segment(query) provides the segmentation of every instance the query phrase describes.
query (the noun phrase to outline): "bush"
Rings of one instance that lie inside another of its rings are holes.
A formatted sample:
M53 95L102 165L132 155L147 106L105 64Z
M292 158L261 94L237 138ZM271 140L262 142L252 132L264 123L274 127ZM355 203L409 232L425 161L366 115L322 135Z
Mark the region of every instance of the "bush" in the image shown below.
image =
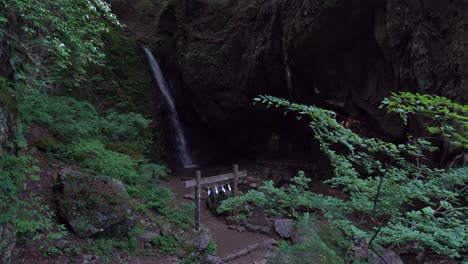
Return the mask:
M217 251L217 247L216 242L215 240L210 240L210 241L207 248L204 250L204 254L211 255L211 256L215 256Z
M16 231L20 234L34 233L52 228L53 225L51 219L53 213L48 206L43 204L40 198L31 192L27 198L21 199L20 195L27 187L25 182L28 177L33 181L40 179L35 174L38 169L34 164L34 161L31 156L21 152L15 155L3 151L0 160L0 225L10 222L14 223L16 227Z
M174 235L169 235L171 236L157 236L151 241L151 245L152 244L156 247L162 252L167 254L174 255L178 244L177 240Z
M66 97L57 97L39 93L34 93L25 97L19 108L23 119L27 123L33 121L37 122L47 127L57 134L60 138L66 142L70 142L78 140L94 139L100 137L100 119L96 110L91 104L84 102L78 101L72 98Z
M140 171L141 177L147 181L153 180L157 181L158 180L162 177L166 176L170 171L167 167L163 165L155 164L149 163L151 164L145 164L140 167Z
M71 161L77 162L85 167L95 174L114 177L127 183L138 181L139 174L137 170L137 166L136 162L126 155L111 151L106 149L104 145L99 141L94 140L90 141L79 141L63 147L62 157Z
M90 103L74 99L69 97L57 96L34 92L24 98L19 107L23 120L27 123L34 121L46 126L66 143L87 140L99 140L105 143L116 142L120 143L125 142L135 144L139 148L140 152L144 151L147 144L151 142L151 133L149 129L150 121L139 114L135 113L130 113L120 114L113 112L101 117L96 110Z
M96 240L89 239L87 240L89 247L87 250L89 254L98 255L104 258L105 263L109 263L110 258L116 250L122 250L125 254L130 255L135 255L138 250L138 242L136 238L132 236L133 237L119 239L113 238L115 239L94 239Z
M299 114L298 118L305 117L310 119L309 125L320 145L321 149L328 157L334 170L334 177L326 181L334 187L339 187L350 196L350 199L342 199L306 192L297 197L294 190L289 191L274 188L268 184L258 193L250 192L243 198L229 199L223 203L222 208L257 199L260 204L266 204L265 197L270 197L272 193L278 199L272 209L280 213L289 212L284 210L285 205L301 205L311 210L318 210L326 222L341 230L350 240L367 239L371 249L378 250L385 246L413 243L418 243L420 250L429 249L439 254L444 254L454 258L466 256L468 245L468 232L466 218L467 210L466 205L468 177L468 166L445 170L430 168L421 162L424 158L424 152L434 150L430 143L421 138L411 138L404 144L396 144L373 138L363 138L352 131L340 125L334 118L334 112L316 107L292 103L285 100L268 96L262 96L255 100L264 103L269 107L280 107ZM447 138L460 138L459 146L464 146L463 132L459 132L454 128L466 126L460 125L451 128L433 131L445 133ZM460 106L449 106L440 108L443 113ZM440 118L438 125L444 127L450 125ZM356 215L360 216L360 222L352 222ZM453 116L460 120L460 115Z

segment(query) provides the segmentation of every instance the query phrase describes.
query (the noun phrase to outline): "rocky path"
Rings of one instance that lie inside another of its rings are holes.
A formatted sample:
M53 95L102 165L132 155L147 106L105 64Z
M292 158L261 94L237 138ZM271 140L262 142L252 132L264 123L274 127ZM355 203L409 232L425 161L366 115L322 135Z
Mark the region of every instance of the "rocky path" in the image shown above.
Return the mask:
M225 258L230 255L238 253L261 242L271 240L271 238L263 234L248 232L240 232L229 229L225 222L211 213L206 207L204 201L202 201L201 223L206 226L211 230L213 238L216 242L217 246L217 253L221 258ZM227 262L233 264L266 263L266 250L261 247L260 248L243 256ZM163 183L176 194L176 200L179 203L193 202L183 198L185 194L189 194L194 191L190 188L185 188L184 181L177 179L171 179L170 181Z

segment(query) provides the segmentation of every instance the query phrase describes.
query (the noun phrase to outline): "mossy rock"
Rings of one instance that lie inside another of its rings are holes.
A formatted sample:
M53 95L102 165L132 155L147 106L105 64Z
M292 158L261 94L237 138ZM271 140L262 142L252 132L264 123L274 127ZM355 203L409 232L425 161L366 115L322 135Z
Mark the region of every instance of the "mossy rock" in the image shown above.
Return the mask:
M179 247L176 250L176 254L180 257L199 257L208 247L210 243L211 239L211 233L209 229L203 226L200 231L196 231L192 229L188 231L184 230L174 231L175 235L178 240Z
M59 201L60 211L63 218L66 219L76 235L81 238L93 237L106 237L111 238L128 236L133 226L133 215L129 206L128 195L122 183L115 179L105 176L94 176L79 172L65 169L60 172L59 177L59 184L61 191L61 196Z

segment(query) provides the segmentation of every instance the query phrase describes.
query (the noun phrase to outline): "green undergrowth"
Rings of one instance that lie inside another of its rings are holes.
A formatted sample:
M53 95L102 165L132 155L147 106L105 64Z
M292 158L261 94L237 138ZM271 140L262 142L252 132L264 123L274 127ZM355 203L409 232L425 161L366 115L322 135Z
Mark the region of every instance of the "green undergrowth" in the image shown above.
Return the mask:
M160 248L161 252L172 255L175 255L178 244L176 237L174 235L166 236L165 236L157 235L150 243L158 248Z
M27 152L19 152L15 154L6 151L1 153L0 164L0 226L10 221L16 226L16 231L20 234L31 233L35 233L42 230L46 230L52 228L52 222L50 219L52 213L47 205L42 204L41 200L36 194L32 193L25 194L21 197L21 193L25 193L27 186L24 182L30 181L34 184L41 179L35 174L39 170L34 164L34 160Z
M181 228L187 230L193 226L193 205L185 205L180 208L175 205L175 198L171 190L160 185L160 178L166 176L170 171L162 164L151 163L147 157L149 152L147 148L151 140L149 128L150 122L141 115L136 113L99 113L90 103L63 96L55 96L47 94L38 94L25 98L20 107L21 114L28 123L34 122L48 128L52 134L38 144L47 151L50 163L59 161L80 166L95 175L107 175L122 181L130 197L130 205L135 213L142 216L146 222L152 222L157 226L169 224L169 228ZM173 254L170 248L174 247L169 237L164 237L149 248L140 248L136 240L137 234L133 232L131 237L123 239L101 239L88 241L89 247L83 251L102 256L108 260L116 251L131 255L150 254L150 248L156 249L165 254ZM47 254L53 255L55 249L51 248Z
M158 179L168 174L168 169L159 162L152 163L148 157L154 150L151 146L156 124L151 124L147 117L153 109L148 91L151 87L150 77L141 61L141 49L135 40L119 35L118 30L122 28L106 1L96 0L66 0L48 1L26 0L0 0L0 37L3 54L1 66L3 70L0 77L0 103L15 115L18 109L21 123L18 129L19 138L14 142L7 142L8 146L3 146L0 161L0 225L12 222L20 235L17 240L27 243L34 237L44 243L43 253L47 258L60 254L54 244L63 233L53 221L51 210L38 198L40 193L33 195L28 194L39 179L34 159L29 151L35 147L46 152L47 166L58 163L78 166L95 175L107 175L121 180L129 192L133 212L150 216L155 215L166 222L179 223L184 221L185 211L170 207L174 198L170 191L160 186ZM129 254L134 251L137 234L133 234L129 239L108 241L96 240L89 246L98 254L110 256L115 249ZM39 131L38 140L28 147L25 138L28 128L33 122L49 129L50 133ZM73 254L87 251L76 246ZM163 153L158 147L156 153Z
M269 258L269 263L284 263L284 259L288 259L288 263L308 263L312 264L317 263L325 263L336 264L347 263L346 256L352 245L344 236L340 230L331 228L328 226L319 224L319 217L313 215L306 212L304 215L300 216L295 226L298 234L295 236L302 236L302 242L292 245L283 240L278 242L278 252Z

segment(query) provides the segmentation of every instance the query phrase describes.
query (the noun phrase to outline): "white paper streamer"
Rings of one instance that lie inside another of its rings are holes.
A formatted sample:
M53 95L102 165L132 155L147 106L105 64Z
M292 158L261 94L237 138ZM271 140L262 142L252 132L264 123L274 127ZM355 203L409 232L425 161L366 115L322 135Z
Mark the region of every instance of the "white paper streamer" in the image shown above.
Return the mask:
M232 190L230 185L228 183L228 189L231 193L231 189Z
M223 192L226 193L226 191L223 185L221 187Z
M207 195L210 196L211 192L209 187L208 186Z
M218 194L218 189L216 185L215 186L215 193Z

